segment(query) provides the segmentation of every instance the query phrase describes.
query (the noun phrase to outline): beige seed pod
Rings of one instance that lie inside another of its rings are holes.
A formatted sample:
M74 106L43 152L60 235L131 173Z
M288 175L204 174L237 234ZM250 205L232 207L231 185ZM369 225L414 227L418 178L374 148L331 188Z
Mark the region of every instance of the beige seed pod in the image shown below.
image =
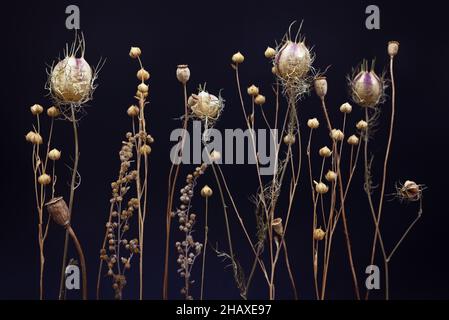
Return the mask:
M399 42L395 41L389 41L388 44L388 50L387 50L390 57L393 57L397 55L398 54L399 46Z
M321 157L325 157L326 158L331 156L332 152L326 145L325 147L323 147L319 150L319 154Z
M340 106L340 110L343 114L344 113L348 114L352 112L352 106L348 103L347 102L343 104Z
M46 205L47 210L54 221L61 226L66 226L70 224L70 215L68 207L66 203L62 197L57 197L59 198L54 198L49 201Z
M277 74L283 79L288 81L293 79L298 80L304 78L310 70L312 61L312 58L309 50L303 42L298 43L288 40L284 42L284 43L277 53L275 59L275 63L277 70Z
M201 190L201 196L205 198L208 198L212 196L213 192L211 188L207 185L205 185Z
M329 189L327 185L321 182L320 183L316 183L315 188L316 192L319 194L325 194L327 193Z
M265 57L269 59L270 59L274 58L276 54L276 50L271 47L268 46L264 53Z
M211 152L210 157L211 161L214 162L218 162L221 158L221 153L218 151L215 150Z
M260 94L258 94L255 98L254 102L255 102L256 105L261 105L265 104L266 100L265 96L264 96Z
M326 234L321 228L318 228L313 231L313 239L317 241L319 241L323 240Z
M26 141L32 143L35 133L36 132L30 131L25 135L25 137Z
M58 117L60 113L59 109L57 107L53 106L48 109L47 110L47 115L52 118Z
M140 83L138 86L138 91L144 94L147 93L148 93L149 88L148 85L147 85L144 83Z
M34 104L34 105L30 107L30 110L33 115L38 115L42 113L43 112L43 108L42 106L38 104Z
M307 126L312 129L317 129L319 126L319 122L317 118L312 118L307 121Z
M285 136L284 135L283 142L287 145L293 145L295 143L296 139L294 135L290 133Z
M255 97L259 94L259 88L254 85L251 85L251 86L247 88L247 91L248 95Z
M283 227L282 218L275 218L272 222L272 227L276 234L280 236L283 236L284 231Z
M314 82L314 86L316 94L321 98L323 98L326 96L328 87L326 77L318 77Z
M330 170L326 173L325 177L327 181L332 182L336 181L337 177L337 175L334 171Z
M136 58L140 57L141 53L141 49L138 47L131 47L129 54L129 55L131 58L136 59Z
M133 117L135 117L139 115L139 111L140 111L138 107L134 105L130 106L127 110L127 112L128 116Z
M31 131L30 132L29 131L25 137L27 139L25 140L35 145L39 145L43 143L43 141L42 137L38 133Z
M239 52L235 53L232 57L232 62L236 63L234 64L239 64L243 63L244 59L244 56Z
M359 130L363 130L362 131L367 129L368 127L368 123L366 121L362 120L361 120L356 124L356 128Z
M330 135L333 140L338 141L342 141L344 139L344 135L342 131L338 129L332 129Z
M188 65L178 65L177 67L176 74L178 81L184 84L185 84L189 81L190 77L190 70L188 67Z
M61 156L61 152L55 148L51 150L48 154L49 159L53 161L55 161L59 160Z
M140 153L144 155L148 155L150 154L152 150L150 146L146 144L142 145L140 149Z
M347 139L348 144L353 145L353 146L358 145L359 141L359 138L355 135L351 135L348 139L348 141Z
M40 175L38 178L38 183L41 185L47 185L51 183L51 177L47 174L43 173L45 174Z
M147 80L150 78L150 75L148 71L143 68L142 67L139 71L138 69L137 76L138 80L142 81L146 81Z

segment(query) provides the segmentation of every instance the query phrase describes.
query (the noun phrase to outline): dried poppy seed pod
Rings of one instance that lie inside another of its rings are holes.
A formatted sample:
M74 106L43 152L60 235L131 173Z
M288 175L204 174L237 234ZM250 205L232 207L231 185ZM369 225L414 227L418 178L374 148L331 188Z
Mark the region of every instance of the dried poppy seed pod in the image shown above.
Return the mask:
M348 114L352 112L352 106L348 103L347 102L345 103L340 106L340 112Z
M280 236L283 236L284 232L282 220L282 218L277 218L272 221L272 227L276 234Z
M307 121L307 126L312 129L317 129L319 126L319 120L318 122L317 118L312 118Z
M49 159L53 160L51 161L56 161L60 159L61 155L61 152L55 148L51 150L48 154Z
M326 173L325 177L327 181L332 182L336 181L337 177L337 175L334 171L330 170Z
M368 127L368 123L366 121L362 120L360 120L356 125L356 127L357 129L362 131L367 129Z
M51 177L47 174L43 173L45 174L41 174L38 178L38 183L41 185L49 185L51 182Z
M142 145L140 149L140 153L144 155L148 155L150 154L152 150L150 146L146 144Z
M58 117L60 113L59 109L57 107L53 106L48 109L47 110L47 115L52 118Z
M319 155L322 157L326 157L324 158L330 157L332 153L330 149L326 146L324 147L322 147L319 151Z
M358 145L359 141L359 139L356 135L352 135L348 138L347 142L349 142L347 143L353 146Z
M248 95L255 97L259 94L259 88L254 85L251 85L251 86L247 88L247 91Z
M142 67L139 71L138 69L137 75L136 73L138 80L143 81L145 81L149 79L150 77L150 75L148 71L143 68Z
M305 77L309 71L311 66L312 59L309 51L304 42L297 43L287 40L281 48L277 53L275 59L275 65L277 69L279 76L284 79L287 80L295 78L296 79L301 79Z
M208 198L212 196L213 192L211 188L207 185L205 185L201 190L201 196L205 198Z
M395 41L389 41L388 44L388 50L387 50L390 57L393 57L397 55L398 54L399 46L399 42Z
M137 106L133 105L131 106L127 109L127 112L128 116L133 117L135 117L139 115L139 108Z
M136 59L136 58L140 57L141 53L141 49L138 47L131 47L129 54L129 55L131 58Z
M332 129L330 135L333 140L338 141L342 141L344 138L344 134L341 130L337 129Z
M34 105L30 107L30 110L33 115L38 115L42 113L43 112L43 108L42 106L38 104L34 104Z
M55 222L60 225L65 227L66 226L70 224L70 215L68 207L66 203L63 198L64 197L57 197L59 198L54 198L49 201L46 205L47 210L50 215Z
M313 230L313 239L317 241L319 241L323 240L326 234L321 228L320 228Z
M261 105L265 104L266 100L265 96L264 96L260 94L258 94L255 98L254 102L255 102L256 105Z
M314 85L315 91L317 95L321 98L323 98L326 96L328 87L326 77L320 77L316 79L315 78Z
M188 67L188 65L178 65L177 67L176 74L178 81L184 84L185 84L189 81L190 77L190 70Z
M239 52L235 53L232 57L232 62L236 63L234 64L239 64L243 63L244 59L244 56Z
M287 145L293 145L295 143L296 139L294 135L290 133L285 136L284 135L283 142Z
M327 193L329 189L327 185L323 183L322 182L318 183L315 182L316 186L315 184L315 189L318 194L325 194Z
M265 57L269 59L270 59L274 58L276 54L276 50L271 47L268 46L264 53Z

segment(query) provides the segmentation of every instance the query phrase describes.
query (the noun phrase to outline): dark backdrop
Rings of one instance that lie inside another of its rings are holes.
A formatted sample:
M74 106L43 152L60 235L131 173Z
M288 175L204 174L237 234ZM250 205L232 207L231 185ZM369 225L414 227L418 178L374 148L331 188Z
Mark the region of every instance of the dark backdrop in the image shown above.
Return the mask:
M230 56L239 49L247 57L242 67L242 85L258 84L270 100L271 73L262 51L282 37L291 21L304 19L303 31L316 53L315 67L323 69L329 65L329 106L331 115L338 116L338 106L348 99L345 77L362 58L377 58L379 70L387 66L386 46L387 40L398 40L401 44L397 65L398 110L387 192L392 193L395 180L413 179L428 186L424 199L424 217L391 262L391 297L397 299L448 298L447 257L447 228L449 220L447 210L446 163L448 104L447 93L448 77L447 73L448 42L445 12L441 2L428 1L420 5L399 1L375 1L381 11L381 30L371 31L364 28L366 1L254 1L213 2L187 1L178 3L167 1L113 2L109 1L77 1L81 11L81 26L87 42L86 58L93 65L102 57L108 58L98 80L99 86L79 127L80 132L82 185L76 194L73 224L84 247L88 263L90 297L94 297L98 257L109 207L110 184L118 172L120 143L130 124L125 112L135 90L137 64L128 57L129 46L134 45L142 47L144 64L151 73L150 87L149 130L156 139L150 159L150 211L146 236L145 298L156 299L161 297L166 189L166 179L169 167L169 133L181 123L175 119L183 113L182 89L175 77L176 64L189 63L192 73L188 92L205 82L212 93L222 89L227 103L218 129L244 127L230 63ZM62 51L64 44L73 38L73 33L65 29L65 8L70 2L22 2L1 3L1 128L0 275L0 299L38 299L38 270L37 217L34 208L30 146L24 142L24 135L31 127L30 105L37 103L47 106L51 103L45 95L46 68ZM305 174L297 199L288 237L289 249L301 298L313 298L310 239L310 195ZM358 183L349 204L349 223L358 275L361 280L368 262L373 228L358 175ZM340 225L331 264L328 291L328 298L353 299L352 284ZM225 166L224 170L248 225L254 225L254 216L248 198L257 188L255 170L252 166ZM206 291L207 298L239 298L230 269L209 251ZM46 298L57 298L63 231L52 223L46 249ZM383 227L387 247L391 248L416 213L416 204L402 205L388 201L384 213ZM211 203L211 242L226 250L223 218L219 200L216 196ZM72 133L68 123L57 122L55 146L63 149L63 162L70 163ZM252 259L249 249L231 211L237 257L248 272ZM316 96L312 94L299 104L303 131L305 119L315 115L324 123ZM377 168L381 167L382 151L385 145L388 113L384 111L373 148L378 152ZM281 264L277 293L279 298L292 298L285 267ZM181 285L171 256L170 298L180 298L178 291ZM253 298L267 297L266 285L259 273L249 295ZM137 297L136 267L125 290L125 298ZM363 116L361 110L355 106L350 125ZM104 279L104 296L110 298L109 279ZM217 189L209 172L202 181ZM67 186L60 182L59 193L67 196ZM193 168L184 168L180 176L184 176ZM201 212L202 203L197 200L196 207ZM60 161L59 172L67 171ZM179 239L180 233L174 230L174 239ZM388 111L390 107L388 103L381 108ZM193 295L198 296L198 284Z

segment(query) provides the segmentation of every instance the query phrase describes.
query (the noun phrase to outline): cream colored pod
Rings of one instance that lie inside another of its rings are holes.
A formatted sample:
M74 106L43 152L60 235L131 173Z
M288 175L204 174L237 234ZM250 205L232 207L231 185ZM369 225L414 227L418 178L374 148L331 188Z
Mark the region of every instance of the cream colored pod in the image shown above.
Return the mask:
M217 97L205 91L201 91L198 95L194 94L191 95L188 100L188 104L192 111L195 116L203 120L208 118L212 119L216 119L218 117L221 106L220 99Z
M275 58L275 65L279 76L284 79L287 80L291 78L302 78L306 76L309 71L311 66L312 60L309 50L303 42L298 43L288 40L284 44L278 52Z

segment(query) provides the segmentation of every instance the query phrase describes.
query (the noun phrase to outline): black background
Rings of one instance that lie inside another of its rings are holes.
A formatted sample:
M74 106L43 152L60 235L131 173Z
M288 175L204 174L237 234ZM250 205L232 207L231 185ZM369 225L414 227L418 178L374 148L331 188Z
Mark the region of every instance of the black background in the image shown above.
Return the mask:
M447 270L447 168L446 163L448 104L447 92L448 78L447 58L449 53L444 9L440 3L428 1L423 5L394 1L377 1L381 14L381 30L372 31L365 29L365 1L327 1L213 2L191 1L179 3L167 1L123 2L99 1L77 1L81 11L81 26L87 42L86 58L93 66L101 57L108 58L98 80L99 86L79 127L80 135L82 184L76 195L73 225L84 247L88 262L90 298L94 297L98 258L109 207L110 186L119 169L118 153L123 136L131 127L125 112L135 91L137 64L127 56L131 45L142 47L144 65L151 73L148 129L156 140L150 162L150 212L146 234L145 273L145 299L161 298L163 260L166 182L169 167L170 131L181 124L176 118L183 114L182 89L175 76L176 64L188 63L192 72L189 93L205 82L209 91L215 93L221 89L227 105L217 128L243 128L244 124L230 62L231 55L239 50L247 57L241 68L242 86L257 84L268 98L267 109L273 108L270 86L272 82L270 66L262 54L267 45L274 46L293 20L304 20L303 32L316 54L315 67L323 69L332 64L328 72L330 114L336 119L341 119L337 106L348 100L345 77L362 58L377 58L378 71L387 66L386 42L397 39L401 44L396 71L398 95L397 119L387 192L393 192L394 181L411 179L428 186L424 199L424 217L391 262L391 297L395 299L440 299L449 297ZM30 147L22 137L31 129L32 120L28 107L37 102L47 107L52 102L45 96L46 66L61 54L65 43L72 41L73 33L65 29L65 9L69 2L25 2L1 3L1 134L0 269L0 299L38 299L38 273L37 216L34 205ZM290 225L289 250L301 298L313 299L313 293L310 233L310 191L304 174ZM349 222L358 276L362 285L369 258L373 228L359 176L349 203ZM339 228L331 263L327 297L335 299L353 299L353 291L341 229ZM248 198L258 186L253 166L225 166L224 170L248 225L254 225L254 215ZM64 231L52 223L46 249L45 296L51 300L57 297ZM226 265L208 251L206 298L239 298L230 269L222 270ZM402 205L387 201L382 228L387 248L391 248L415 215L416 204ZM54 146L63 151L63 160L59 164L60 178L59 193L68 197L64 179L72 150L72 133L69 123L57 122ZM226 249L223 217L219 200L216 196L211 203L211 241ZM236 255L248 272L252 255L231 210ZM390 106L387 101L373 148L377 155L377 177L380 173ZM324 123L317 97L313 93L299 105L303 132L307 118L314 116ZM284 264L279 267L277 295L284 300L292 297ZM174 254L171 258L170 298L180 298L181 280L177 277ZM259 273L250 292L250 298L267 298L267 287ZM125 298L137 298L136 267L125 290ZM356 105L350 119L351 126L362 117L362 111ZM104 279L103 297L112 298L109 279ZM210 172L202 181L216 189ZM315 149L328 142L324 131ZM185 176L194 166L185 167L180 176ZM202 202L196 198L196 210L201 212ZM174 228L173 241L181 236ZM203 238L199 223L197 237ZM382 293L375 293L372 298L382 298ZM197 284L193 296L199 296Z

